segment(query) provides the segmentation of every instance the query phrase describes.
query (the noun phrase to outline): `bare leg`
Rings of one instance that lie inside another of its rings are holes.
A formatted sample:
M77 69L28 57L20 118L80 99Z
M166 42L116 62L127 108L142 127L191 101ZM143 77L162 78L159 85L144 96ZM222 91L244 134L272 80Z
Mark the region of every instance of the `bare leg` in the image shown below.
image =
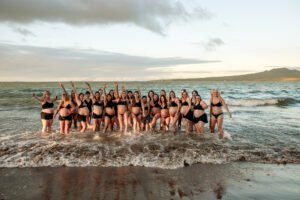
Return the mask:
M66 120L64 121L65 133L68 134L70 130L70 125L71 121Z
M222 128L223 120L223 115L220 115L217 119L218 131L220 135L220 136L222 139L224 135L223 126Z
M42 122L42 132L43 134L46 133L47 125L47 120L43 119L41 120Z
M123 115L119 114L118 114L118 119L120 127L120 132L122 133L124 125L124 120L123 122L124 118L123 120Z
M103 133L106 133L108 127L110 123L110 118L107 116L105 116L104 121L104 126Z
M128 131L128 112L125 112L124 115L125 128L124 133L126 134Z
M210 123L211 121L210 126L211 133L215 133L215 126L217 122L216 118L213 116L211 116L210 121L211 119Z
M60 127L60 133L63 134L65 133L65 126L64 128L65 124L65 121L59 121Z
M168 118L165 118L165 127L166 131L169 131L170 117L166 117Z
M188 134L189 132L188 124L188 120L185 118L183 118L183 124L185 129L185 133Z
M141 115L139 115L136 117L137 125L137 131L140 131L141 129Z
M80 131L81 133L85 132L85 131L87 128L87 122L82 121L80 122L82 129Z
M46 125L46 130L47 132L51 132L51 128L53 121L54 120L47 120Z
M93 119L92 121L93 125L92 123L93 129L93 131L96 132L97 131L98 123L98 119Z

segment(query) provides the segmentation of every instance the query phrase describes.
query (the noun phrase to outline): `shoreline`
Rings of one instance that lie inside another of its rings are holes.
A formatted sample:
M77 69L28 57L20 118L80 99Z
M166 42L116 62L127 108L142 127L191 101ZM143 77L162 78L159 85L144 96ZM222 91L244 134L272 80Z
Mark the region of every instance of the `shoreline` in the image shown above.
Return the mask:
M279 165L275 164L262 164L252 163L236 162L227 164L198 164L187 167L169 170L165 169L142 167L135 167L131 166L125 167L46 167L24 168L0 168L0 174L1 182L6 184L0 184L0 198L3 199L136 199L140 200L147 199L255 199L298 199L300 192L298 189L300 182L300 164Z

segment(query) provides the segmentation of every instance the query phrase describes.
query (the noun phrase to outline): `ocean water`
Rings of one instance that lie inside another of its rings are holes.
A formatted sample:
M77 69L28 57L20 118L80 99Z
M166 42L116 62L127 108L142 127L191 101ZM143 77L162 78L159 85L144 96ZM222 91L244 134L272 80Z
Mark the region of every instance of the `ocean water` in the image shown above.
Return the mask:
M132 82L122 83L126 88L134 90L139 86L144 94L151 89L157 92L161 89L169 90L173 89L178 96L181 89L187 89L190 94L194 89L198 90L204 100L209 101L211 88L218 88L233 114L233 119L229 119L225 112L224 128L227 135L232 138L221 140L209 133L208 124L206 126L206 133L203 138L192 134L185 137L182 133L177 135L143 134L122 137L116 132L105 136L101 136L99 140L93 140L93 133L89 131L83 134L74 131L68 136L62 137L58 132L58 119L54 124L54 133L48 136L41 136L40 114L41 106L32 96L32 91L38 94L48 89L54 95L60 96L62 92L57 83L0 83L0 167L23 167L56 166L124 166L130 165L173 169L197 163L212 163L219 164L239 161L265 163L300 163L300 82L211 82L189 81L169 81L165 82ZM87 91L83 83L75 83L80 91ZM102 88L102 83L90 83L94 89ZM113 83L108 83L108 89L113 88ZM70 87L66 86L70 92Z

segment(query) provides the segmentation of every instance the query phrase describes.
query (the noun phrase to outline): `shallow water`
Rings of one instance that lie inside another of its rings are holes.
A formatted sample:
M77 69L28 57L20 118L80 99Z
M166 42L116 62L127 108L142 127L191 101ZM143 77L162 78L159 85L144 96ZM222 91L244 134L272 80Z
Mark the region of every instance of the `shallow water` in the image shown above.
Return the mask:
M0 83L0 167L45 166L125 166L129 165L168 168L176 168L195 163L226 163L238 160L245 161L269 163L300 163L300 82L261 82L257 83L249 82L213 82L177 81L175 82L157 82L125 83L126 88L134 90L139 85L144 92L153 89L157 92L163 88L167 90L173 89L178 94L181 89L185 88L190 92L194 89L198 90L204 100L209 101L209 91L213 88L219 88L233 113L233 119L229 119L226 113L224 124L226 133L231 136L233 140L220 140L207 133L204 137L191 136L185 137L181 134L174 136L170 134L166 136L159 134L149 134L125 137L121 137L116 133L100 137L100 140L92 140L92 133L90 132L84 134L74 133L63 138L57 133L58 121L54 124L55 133L47 137L41 136L40 131L41 127L40 120L40 104L31 97L32 92L41 93L45 90L50 90L53 95L61 95L61 90L56 83ZM86 91L82 83L76 83L80 91ZM94 89L101 87L102 83L91 83ZM109 86L113 86L112 82Z

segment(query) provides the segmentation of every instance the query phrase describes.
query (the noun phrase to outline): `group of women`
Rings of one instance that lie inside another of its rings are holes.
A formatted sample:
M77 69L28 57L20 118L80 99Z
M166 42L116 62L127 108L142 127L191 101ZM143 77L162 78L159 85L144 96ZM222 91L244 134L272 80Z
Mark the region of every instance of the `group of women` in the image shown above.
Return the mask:
M205 110L209 108L210 118L210 127L211 133L214 133L216 124L221 138L225 134L222 127L223 119L223 115L222 106L226 109L231 119L231 114L227 105L217 89L211 90L210 106L208 106L195 89L190 98L186 90L181 91L180 97L177 97L173 89L167 94L165 90L161 90L159 95L152 90L148 92L147 96L143 96L139 88L135 91L126 90L124 86L121 87L121 91L119 91L119 84L115 82L115 89L111 90L107 93L105 85L95 93L89 83L86 83L88 91L79 94L73 82L71 82L72 91L70 95L62 84L60 84L63 93L56 109L54 108L54 104L58 97L52 99L49 91L45 91L42 97L38 97L34 92L33 96L40 102L42 106L41 118L43 127L42 130L45 133L51 131L51 127L58 113L59 114L60 134L68 134L72 126L81 132L85 132L90 127L94 132L98 132L102 128L103 133L118 128L122 134L128 134L131 127L134 133L139 133L142 131L153 131L158 129L165 133L171 129L176 134L180 128L182 123L187 134L195 130L197 134L204 134L204 125L209 122ZM76 126L79 121L79 127Z

